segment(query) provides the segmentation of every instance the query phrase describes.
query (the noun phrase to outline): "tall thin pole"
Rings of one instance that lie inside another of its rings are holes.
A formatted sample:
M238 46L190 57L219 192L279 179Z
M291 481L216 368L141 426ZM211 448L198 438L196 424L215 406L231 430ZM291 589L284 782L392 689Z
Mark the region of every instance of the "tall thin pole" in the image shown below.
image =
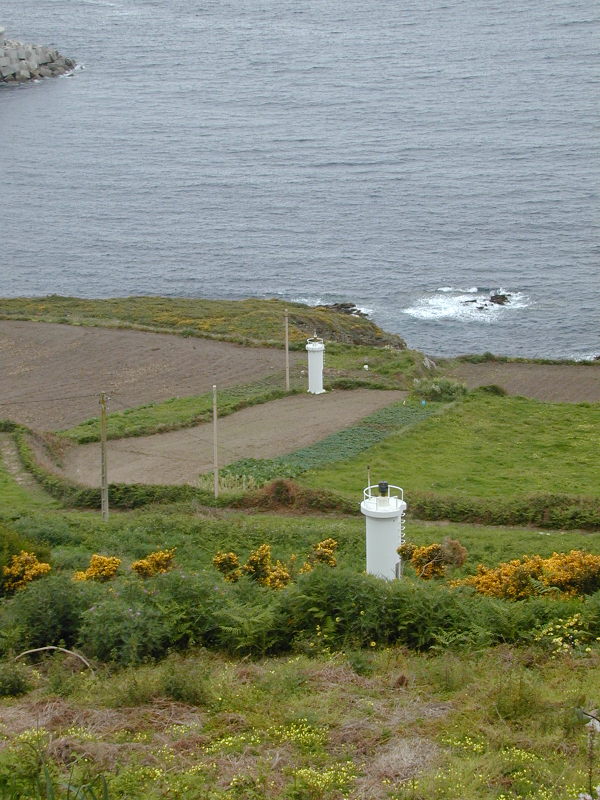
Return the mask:
M286 391L290 392L290 375L289 352L289 322L288 311L286 308L285 313L285 385Z
M108 521L109 515L108 480L107 479L107 398L105 392L101 392L99 400L100 404L100 433L101 455L101 509L103 521Z
M213 385L213 463L214 485L214 497L218 499L219 493L218 457L217 421L218 416L217 403L217 389L216 385Z

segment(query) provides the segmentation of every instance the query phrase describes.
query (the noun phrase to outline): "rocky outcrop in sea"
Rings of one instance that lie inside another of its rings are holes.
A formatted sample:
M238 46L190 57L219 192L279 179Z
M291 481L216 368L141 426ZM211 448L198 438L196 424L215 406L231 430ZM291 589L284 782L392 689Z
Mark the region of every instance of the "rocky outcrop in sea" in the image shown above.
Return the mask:
M76 65L75 61L64 56L55 49L44 46L24 43L4 38L4 28L0 28L0 83L7 83L24 82L49 77L55 77L71 71Z

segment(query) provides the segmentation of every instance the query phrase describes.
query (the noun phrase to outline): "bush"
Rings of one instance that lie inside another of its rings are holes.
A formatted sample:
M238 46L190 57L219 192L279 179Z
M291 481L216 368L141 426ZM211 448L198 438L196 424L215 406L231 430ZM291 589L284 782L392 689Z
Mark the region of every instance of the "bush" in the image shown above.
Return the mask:
M435 402L450 402L459 400L466 396L468 390L465 384L446 378L425 378L421 379L415 379L412 391L412 395L417 398Z
M0 522L0 596L8 591L7 581L11 582L10 577L6 575L4 568L8 567L12 562L14 557L19 555L23 551L31 553L38 559L45 561L50 555L50 551L46 546L35 543L20 533ZM15 587L10 587L11 592Z
M476 575L455 581L454 585L472 586L478 593L506 599L517 600L545 593L561 593L567 596L574 596L593 593L600 590L600 556L580 551L574 550L567 554L554 553L550 558L544 559L537 555L502 563L492 569L479 564Z
M30 675L27 669L24 665L12 661L0 663L0 697L13 697L27 693L31 687Z
M94 581L102 583L113 579L114 578L121 563L121 559L113 556L104 556L97 554L93 554L90 559L90 563L88 567L85 571L79 571L75 573L74 580L79 581Z
M154 577L155 575L165 573L172 569L175 552L175 548L153 552L144 558L133 562L130 568L141 577Z
M78 641L83 651L90 657L126 665L131 665L164 655L170 643L170 635L167 617L150 599L137 582L122 582L109 593L105 592L104 597L84 612L82 617Z
M133 577L121 578L109 587L104 587L102 598L83 613L79 639L80 645L85 653L100 660L131 665L162 657L171 649L213 643L217 637L216 607L222 605L226 587L214 585L214 581L204 573L192 576L176 572L169 572L147 579Z
M8 601L0 613L0 629L5 636L10 638L10 646L21 649L40 647L50 645L70 647L75 643L84 612L98 597L103 588L93 584L75 583L65 575L47 576L31 584Z
M30 582L38 579L46 575L51 569L50 564L38 561L37 557L32 553L23 550L18 555L14 555L8 565L4 567L2 571L4 580L3 585L4 593L9 594L24 589Z
M196 706L206 706L210 699L210 685L204 665L199 665L195 662L187 661L178 656L170 656L161 664L161 686L163 694L174 701Z

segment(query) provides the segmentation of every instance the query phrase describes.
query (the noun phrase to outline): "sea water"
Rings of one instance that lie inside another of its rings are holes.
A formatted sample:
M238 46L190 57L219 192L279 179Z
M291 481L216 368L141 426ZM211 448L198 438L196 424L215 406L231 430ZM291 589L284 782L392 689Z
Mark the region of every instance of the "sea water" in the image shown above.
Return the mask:
M353 301L381 325L431 355L489 351L511 355L586 358L600 354L598 278L598 5L590 0L372 0L10 0L4 0L0 22L10 39L53 45L80 65L71 76L18 86L0 86L0 296L60 294L94 297L152 294L211 298L274 297L311 303ZM508 294L505 306L488 302L491 293Z

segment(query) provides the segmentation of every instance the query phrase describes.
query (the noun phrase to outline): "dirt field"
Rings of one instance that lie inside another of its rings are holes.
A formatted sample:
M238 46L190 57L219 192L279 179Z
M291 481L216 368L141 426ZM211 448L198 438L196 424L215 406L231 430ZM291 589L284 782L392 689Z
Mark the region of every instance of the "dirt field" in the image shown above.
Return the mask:
M116 410L164 400L176 396L196 395L209 391L215 382L220 388L249 382L285 369L283 351L265 348L247 348L223 342L135 331L77 327L57 324L11 321L0 321L0 418L10 419L40 430L56 430L71 426L99 414L98 394L103 390L111 394L111 409ZM291 361L301 355L291 353Z
M353 424L363 417L404 397L404 392L361 390L331 392L316 396L309 394L289 397L242 410L219 421L219 465L223 466L245 457L264 458L282 455L320 440L330 434ZM208 423L192 428L150 436L108 441L108 473L110 482L177 484L195 484L198 474L211 471L213 455L212 424ZM71 447L64 457L64 474L79 483L98 487L100 479L100 458L99 443Z
M465 382L469 388L485 385L496 384L502 387L511 395L519 395L547 402L600 402L600 365L553 365L485 362L480 364L463 363L454 371L453 376Z

